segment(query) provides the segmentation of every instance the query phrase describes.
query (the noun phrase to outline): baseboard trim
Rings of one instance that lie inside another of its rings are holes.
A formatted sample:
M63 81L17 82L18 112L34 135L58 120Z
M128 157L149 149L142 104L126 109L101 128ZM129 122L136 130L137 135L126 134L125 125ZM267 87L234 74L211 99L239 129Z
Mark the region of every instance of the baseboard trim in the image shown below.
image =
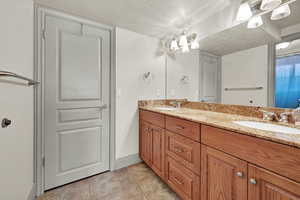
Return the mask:
M123 158L118 159L115 161L114 170L115 170L127 167L131 165L132 165L142 162L142 161L139 156L139 154L132 154L134 155L130 155Z
M36 186L37 185L33 184L31 189L28 195L27 200L35 200L36 198Z

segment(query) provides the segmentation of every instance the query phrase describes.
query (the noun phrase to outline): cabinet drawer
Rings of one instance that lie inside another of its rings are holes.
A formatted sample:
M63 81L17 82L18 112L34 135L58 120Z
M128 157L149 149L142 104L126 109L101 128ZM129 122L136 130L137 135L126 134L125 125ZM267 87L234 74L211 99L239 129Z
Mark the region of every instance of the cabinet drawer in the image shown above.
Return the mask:
M199 181L199 177L191 171L186 168L182 165L177 162L173 159L171 157L167 156L167 162L166 160L167 165L166 170L166 176L167 182L175 191L175 192L185 200L198 200L199 198L199 192L200 188Z
M161 114L148 111L142 110L140 110L140 119L146 121L150 123L158 126L164 128L165 126L165 116Z
M233 132L221 129L203 125L201 128L201 139L202 143L222 151L240 158L254 164L270 170L277 173L287 177L293 180L300 182L300 149L296 148L286 145L280 144L262 139Z
M196 142L192 140L177 134L166 131L166 153L178 161L186 167L193 171L197 174L200 175L200 143Z
M166 129L175 133L177 133L184 136L200 142L200 125L197 123L189 121L167 116L166 119Z

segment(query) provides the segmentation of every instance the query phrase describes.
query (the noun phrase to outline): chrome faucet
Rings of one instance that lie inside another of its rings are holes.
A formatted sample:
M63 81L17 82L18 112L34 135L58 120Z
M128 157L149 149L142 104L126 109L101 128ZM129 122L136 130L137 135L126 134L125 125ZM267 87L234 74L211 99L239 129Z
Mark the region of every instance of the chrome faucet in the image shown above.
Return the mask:
M263 113L263 120L271 121L275 121L279 122L288 123L289 121L289 116L293 113L288 112L284 112L279 115L279 116L274 112L267 111L263 110L259 110Z
M181 106L182 102L178 101L171 101L170 104L172 105L176 108L181 108Z

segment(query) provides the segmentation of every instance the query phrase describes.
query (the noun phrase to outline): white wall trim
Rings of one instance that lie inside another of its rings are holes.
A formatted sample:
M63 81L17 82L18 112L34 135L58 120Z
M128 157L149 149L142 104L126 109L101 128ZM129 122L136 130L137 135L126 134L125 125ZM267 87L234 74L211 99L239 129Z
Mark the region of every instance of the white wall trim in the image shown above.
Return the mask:
M142 161L139 156L139 154L132 154L134 155L130 155L126 157L121 158L116 160L115 165L115 170L127 167L131 165L132 165L142 162Z
M44 169L42 164L42 160L44 156L44 109L44 104L43 106L44 98L44 51L43 47L44 45L42 37L42 30L44 29L45 21L45 16L53 16L68 20L86 24L92 26L110 31L111 39L111 58L110 81L110 152L110 170L114 170L116 158L115 157L115 117L116 103L115 97L116 77L115 48L116 50L115 33L115 27L105 25L92 21L79 17L60 12L35 4L34 33L34 79L40 81L41 84L35 88L34 107L34 176L34 181L36 185L36 195L39 196L44 193Z
M33 184L31 189L27 197L27 200L35 200L36 198L36 186L37 185Z

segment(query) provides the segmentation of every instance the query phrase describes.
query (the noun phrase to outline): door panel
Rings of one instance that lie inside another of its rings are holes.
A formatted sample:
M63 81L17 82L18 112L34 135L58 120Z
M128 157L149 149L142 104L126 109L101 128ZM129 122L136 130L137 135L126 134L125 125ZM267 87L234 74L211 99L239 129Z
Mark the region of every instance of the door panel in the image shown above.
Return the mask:
M266 170L260 168L253 165L249 165L249 173L248 196L248 200L300 200L300 184L278 175Z
M141 157L150 167L152 163L152 137L150 124L144 121L141 121L141 129L140 133L141 141L140 149L141 153Z
M60 101L69 101L92 100L98 100L102 98L100 96L101 92L101 80L100 82L101 74L101 40L98 38L88 37L84 37L81 35L60 32L60 63L59 67L60 73L59 79Z
M151 126L152 132L152 167L155 172L161 177L164 178L164 162L165 154L164 129L155 126Z
M201 200L247 200L247 162L238 159L228 155L224 153L202 145L201 152L201 157L202 161L201 166Z
M63 19L48 16L46 17L45 52L45 161L45 189L49 189L61 185L105 171L109 170L109 89L110 47L110 32Z

